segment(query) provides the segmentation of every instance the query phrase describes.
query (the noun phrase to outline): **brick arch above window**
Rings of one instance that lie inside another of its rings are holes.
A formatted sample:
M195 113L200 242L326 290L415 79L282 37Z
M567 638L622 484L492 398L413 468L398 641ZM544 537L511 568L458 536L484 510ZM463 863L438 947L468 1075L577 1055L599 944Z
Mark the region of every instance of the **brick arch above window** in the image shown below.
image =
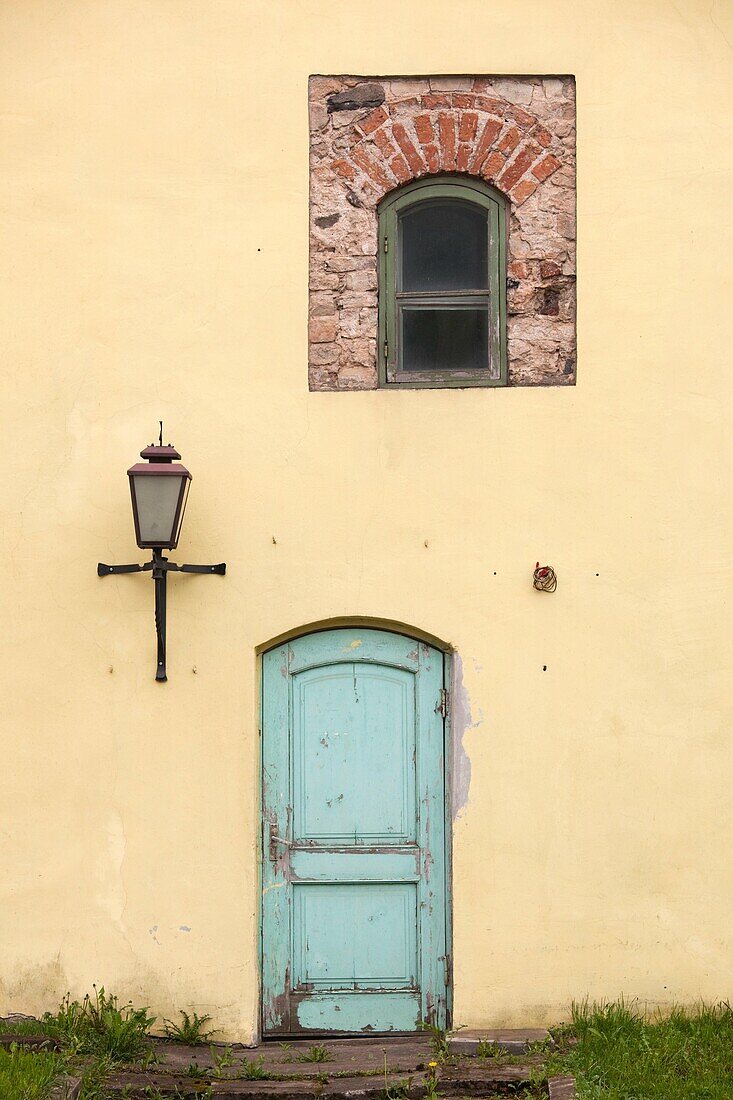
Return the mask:
M378 202L395 187L426 175L448 172L464 173L478 177L498 187L519 207L562 165L563 147L535 115L508 101L476 93L460 92L409 97L380 105L352 127L347 135L349 145L332 162L333 171L358 189L367 203Z
M312 77L309 86L310 122L310 214L309 383L311 390L370 389L378 387L378 205L385 195L415 180L446 173L483 179L507 195L509 210L506 342L508 385L566 385L575 383L575 94L573 78L521 77L362 78L354 77Z

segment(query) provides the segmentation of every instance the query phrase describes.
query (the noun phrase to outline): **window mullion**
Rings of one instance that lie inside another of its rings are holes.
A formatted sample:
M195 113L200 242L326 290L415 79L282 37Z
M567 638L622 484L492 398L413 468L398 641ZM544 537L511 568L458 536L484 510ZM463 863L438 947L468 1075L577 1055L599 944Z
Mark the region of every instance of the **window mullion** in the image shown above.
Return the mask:
M400 291L396 293L397 300L421 299L447 302L452 299L465 298L480 299L490 297L490 290L487 288L476 290L434 291Z

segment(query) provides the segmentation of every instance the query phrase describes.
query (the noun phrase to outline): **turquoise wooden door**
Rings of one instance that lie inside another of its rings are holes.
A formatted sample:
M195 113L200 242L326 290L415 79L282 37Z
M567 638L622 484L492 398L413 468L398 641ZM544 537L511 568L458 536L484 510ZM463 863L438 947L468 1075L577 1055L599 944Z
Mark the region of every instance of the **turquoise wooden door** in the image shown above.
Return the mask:
M262 1022L264 1034L413 1031L422 1019L446 1026L447 1003L445 805L443 654L404 635L355 628L330 630L304 636L265 653L263 660L262 720L263 772Z

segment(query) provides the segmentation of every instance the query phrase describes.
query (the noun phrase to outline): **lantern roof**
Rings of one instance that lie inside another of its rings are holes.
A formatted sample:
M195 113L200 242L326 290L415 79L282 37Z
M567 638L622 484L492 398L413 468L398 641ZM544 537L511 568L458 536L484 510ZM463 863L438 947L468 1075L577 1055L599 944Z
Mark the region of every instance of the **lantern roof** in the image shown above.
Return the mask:
M181 459L181 455L171 444L163 445L150 444L139 453L142 458L155 463L166 462L170 462Z
M184 477L192 481L192 475L183 465L174 460L180 459L181 455L172 445L150 444L140 452L141 457L147 462L137 463L128 470L128 475L132 476L139 475L164 475Z

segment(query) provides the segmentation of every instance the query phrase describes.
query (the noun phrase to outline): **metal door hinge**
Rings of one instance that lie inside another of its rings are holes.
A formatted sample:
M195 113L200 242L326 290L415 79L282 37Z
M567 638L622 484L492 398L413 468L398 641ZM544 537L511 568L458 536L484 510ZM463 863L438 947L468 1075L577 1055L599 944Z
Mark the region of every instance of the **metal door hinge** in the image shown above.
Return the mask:
M385 340L384 347L384 358L388 360L388 344Z
M435 708L435 712L440 714L445 719L447 718L449 710L449 693L447 689L444 688L440 690L440 695L439 700Z
M384 245L383 245L385 254L386 253L388 253L388 239L385 235L384 241Z

